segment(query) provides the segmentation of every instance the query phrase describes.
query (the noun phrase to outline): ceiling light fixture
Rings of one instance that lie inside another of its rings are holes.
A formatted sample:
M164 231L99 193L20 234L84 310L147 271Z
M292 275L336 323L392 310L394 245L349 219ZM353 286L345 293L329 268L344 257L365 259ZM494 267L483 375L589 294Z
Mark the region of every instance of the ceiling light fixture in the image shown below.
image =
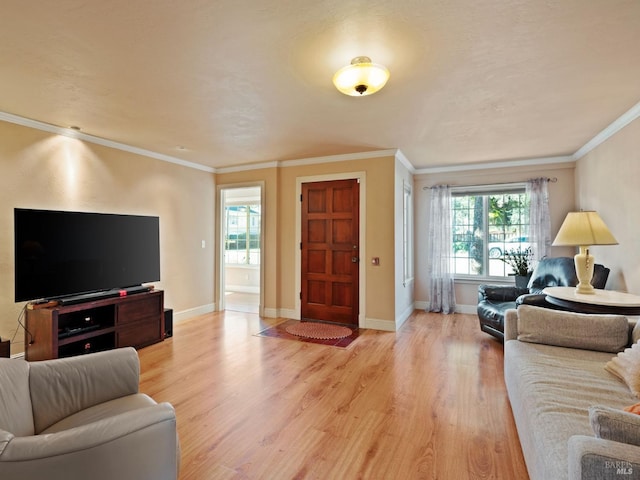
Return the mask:
M354 57L350 65L344 67L337 71L333 77L333 83L339 91L347 95L354 96L364 96L372 94L384 87L390 75L389 70L385 67L381 65L372 63L371 58L364 56Z

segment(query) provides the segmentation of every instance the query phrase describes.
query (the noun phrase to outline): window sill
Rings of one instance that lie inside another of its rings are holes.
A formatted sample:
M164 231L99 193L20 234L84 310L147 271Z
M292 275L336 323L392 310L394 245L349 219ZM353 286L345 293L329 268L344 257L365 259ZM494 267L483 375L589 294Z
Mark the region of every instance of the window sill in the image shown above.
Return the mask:
M503 277L475 276L454 276L454 282L460 284L473 284L477 285L484 284L510 285L514 285L515 281L514 277Z

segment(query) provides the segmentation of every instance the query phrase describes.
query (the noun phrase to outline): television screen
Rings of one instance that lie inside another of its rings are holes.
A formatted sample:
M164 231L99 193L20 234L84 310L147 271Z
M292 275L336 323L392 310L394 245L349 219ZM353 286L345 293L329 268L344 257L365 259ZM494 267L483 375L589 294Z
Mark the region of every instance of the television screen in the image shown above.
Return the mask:
M15 266L15 302L42 299L52 299L66 296L113 289L131 287L160 280L159 217L129 215L24 209L15 208L14 212Z

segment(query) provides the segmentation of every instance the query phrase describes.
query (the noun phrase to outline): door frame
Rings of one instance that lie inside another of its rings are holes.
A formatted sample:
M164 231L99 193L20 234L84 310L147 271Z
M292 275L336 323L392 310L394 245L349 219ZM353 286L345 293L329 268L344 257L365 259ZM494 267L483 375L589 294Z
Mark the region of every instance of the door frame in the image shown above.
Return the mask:
M366 172L360 171L331 174L296 177L296 214L295 219L296 223L295 232L296 243L295 256L295 290L294 294L296 319L301 319L301 307L302 267L301 250L299 246L301 242L302 215L301 200L303 183L308 183L341 180L358 180L359 184L359 231L358 235L359 253L359 271L358 290L359 294L358 317L358 328L364 328L365 319L366 277L366 262L363 260L367 258L365 241L366 223Z
M224 237L225 233L224 218L224 214L225 202L223 198L225 190L256 187L260 188L261 215L260 222L260 270L259 274L260 284L259 303L258 314L264 317L264 265L265 251L264 247L265 231L265 181L256 181L258 182L237 183L216 185L217 192L216 199L218 203L218 207L216 210L216 222L218 233L216 236L217 260L216 276L217 294L217 311L221 311L225 309L225 274L224 251Z

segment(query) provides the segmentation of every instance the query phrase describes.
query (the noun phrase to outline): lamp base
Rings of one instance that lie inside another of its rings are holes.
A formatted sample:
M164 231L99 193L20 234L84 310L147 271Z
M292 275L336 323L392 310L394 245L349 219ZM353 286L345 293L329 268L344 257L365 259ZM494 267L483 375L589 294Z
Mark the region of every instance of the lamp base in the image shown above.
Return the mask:
M588 247L579 246L580 250L579 253L574 256L574 260L576 271L576 275L579 281L578 285L576 287L576 294L594 294L595 290L591 283L594 270L594 258L591 254L590 256Z

